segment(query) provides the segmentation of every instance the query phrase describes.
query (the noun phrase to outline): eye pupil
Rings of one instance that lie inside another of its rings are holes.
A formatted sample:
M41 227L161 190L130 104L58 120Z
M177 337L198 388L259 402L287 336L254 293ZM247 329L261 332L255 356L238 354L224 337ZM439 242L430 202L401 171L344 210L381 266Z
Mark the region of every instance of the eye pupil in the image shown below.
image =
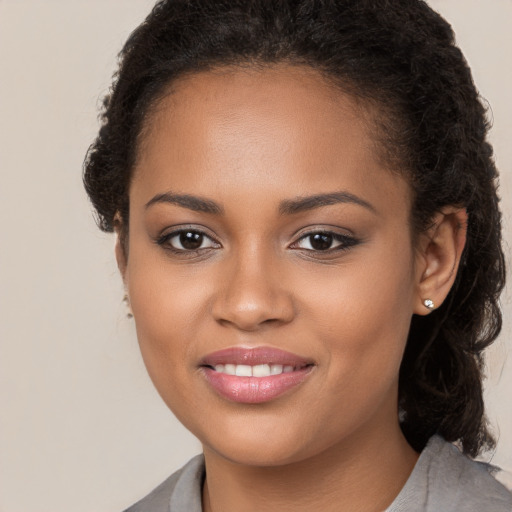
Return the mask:
M180 234L180 242L183 248L190 250L194 250L200 248L203 242L203 235L200 233L194 232L188 231L190 232L184 232Z
M311 235L310 238L311 248L318 250L327 250L331 247L333 240L333 236L329 234L316 233L318 234Z

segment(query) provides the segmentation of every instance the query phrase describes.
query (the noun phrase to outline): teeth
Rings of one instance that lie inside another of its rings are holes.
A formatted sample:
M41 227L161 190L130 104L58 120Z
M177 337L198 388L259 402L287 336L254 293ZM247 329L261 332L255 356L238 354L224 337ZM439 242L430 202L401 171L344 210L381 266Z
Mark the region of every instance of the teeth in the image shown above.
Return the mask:
M235 371L236 376L241 376L248 377L252 376L252 367L248 365L236 365L236 373Z
M252 376L255 377L265 377L270 376L270 366L267 364L262 364L260 365L256 365L252 367Z
M247 377L267 377L273 375L279 375L283 373L289 373L294 371L294 367L290 365L285 366L277 364L262 364L253 366L247 365L224 364L219 364L214 367L216 372L232 375Z
M224 373L228 374L229 375L235 375L236 373L236 365L232 364L227 364L225 365L224 366Z
M277 364L275 365L271 365L270 370L271 375L277 375L282 373L283 371L283 365L279 365Z

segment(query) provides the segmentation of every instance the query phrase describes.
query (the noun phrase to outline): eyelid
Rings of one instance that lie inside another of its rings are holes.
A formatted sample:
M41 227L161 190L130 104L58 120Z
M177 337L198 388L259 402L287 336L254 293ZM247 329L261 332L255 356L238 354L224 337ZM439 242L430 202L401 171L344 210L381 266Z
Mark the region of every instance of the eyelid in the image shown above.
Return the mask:
M352 234L342 233L332 228L322 227L315 227L299 233L294 241L289 247L296 250L301 250L310 253L314 253L320 255L326 255L347 250L361 242L361 241ZM334 247L324 250L306 249L308 248L295 247L299 242L316 234L323 234L332 236L334 240L340 243Z
M196 254L205 250L205 249L220 248L221 246L220 242L204 227L195 225L182 225L178 226L174 226L167 228L156 237L154 241L157 245L161 246L165 249L178 254L189 255ZM180 249L172 246L169 242L171 239L185 232L192 232L197 233L208 239L212 242L213 246L195 249Z
M180 225L168 227L155 237L154 242L166 250L178 255L191 256L204 252L210 249L217 249L222 247L216 236L211 234L209 229L203 226L193 225ZM344 233L340 233L340 228L334 228L330 226L316 226L298 232L294 237L294 241L287 246L291 249L301 251L319 256L325 255L326 256L339 252L343 252L362 242L352 234ZM171 239L185 232L195 232L210 240L212 245L195 249L182 249L174 247L169 243ZM333 236L334 241L338 242L336 246L323 250L320 249L297 247L300 242L310 236L321 234Z

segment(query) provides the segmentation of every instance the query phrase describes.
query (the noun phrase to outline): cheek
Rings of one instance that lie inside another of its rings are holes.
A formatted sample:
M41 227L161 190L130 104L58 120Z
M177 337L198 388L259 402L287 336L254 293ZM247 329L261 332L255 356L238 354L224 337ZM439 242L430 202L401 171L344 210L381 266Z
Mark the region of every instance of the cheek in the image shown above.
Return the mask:
M138 231L130 237L130 254L127 267L126 280L132 307L138 325L145 332L151 333L155 340L168 337L169 331L178 331L179 326L185 321L190 324L194 324L194 319L201 318L205 282L199 269L194 271L185 261L182 265L171 264L162 249L158 248ZM182 336L187 336L187 332L183 331Z
M335 279L325 279L324 285L315 289L324 291L311 296L309 316L315 326L316 340L321 340L325 356L325 388L318 390L318 396L330 396L329 416L324 422L324 434L335 436L340 425L346 425L347 431L362 424L385 404L395 410L398 388L398 377L412 314L412 297L411 262L408 257L398 258L394 257L396 265L383 265L383 257L374 261L369 260L362 268L351 267L350 272L339 272Z
M140 350L149 374L157 388L167 403L170 398L166 390L174 390L178 381L190 371L196 359L195 349L206 315L207 306L204 297L207 292L204 279L176 266L169 272L168 265L162 257L155 257L154 248L147 250L142 247L134 246L131 250L127 269L126 280L135 321Z
M357 388L368 378L381 378L385 380L397 379L412 315L414 290L412 249L399 252L385 248L380 251L369 250L363 262L355 263L323 276L317 276L316 282L315 291L304 308L310 307L309 315L314 318L320 335L324 340L329 340L328 347L331 366L336 374L348 376L347 381ZM400 246L408 248L408 244Z

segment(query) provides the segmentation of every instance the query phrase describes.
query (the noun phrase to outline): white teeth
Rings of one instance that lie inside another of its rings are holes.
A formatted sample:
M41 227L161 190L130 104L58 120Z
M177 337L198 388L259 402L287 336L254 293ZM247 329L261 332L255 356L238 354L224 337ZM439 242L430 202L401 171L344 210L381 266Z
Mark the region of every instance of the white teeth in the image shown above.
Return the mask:
M234 373L238 376L251 377L252 375L252 367L248 365L236 365L236 373Z
M266 377L274 375L279 375L283 373L290 373L294 371L294 366L289 365L271 364L261 364L252 366L248 365L222 364L218 364L214 366L215 371L229 375L233 375L245 377Z
M222 373L225 373L229 375L236 375L236 365L234 364L227 364L225 365L224 366L224 372Z
M276 364L270 366L270 374L273 375L277 375L282 373L283 371L283 365Z
M265 377L270 376L271 372L270 371L270 366L267 364L262 364L260 365L256 365L252 367L252 376L257 377Z

